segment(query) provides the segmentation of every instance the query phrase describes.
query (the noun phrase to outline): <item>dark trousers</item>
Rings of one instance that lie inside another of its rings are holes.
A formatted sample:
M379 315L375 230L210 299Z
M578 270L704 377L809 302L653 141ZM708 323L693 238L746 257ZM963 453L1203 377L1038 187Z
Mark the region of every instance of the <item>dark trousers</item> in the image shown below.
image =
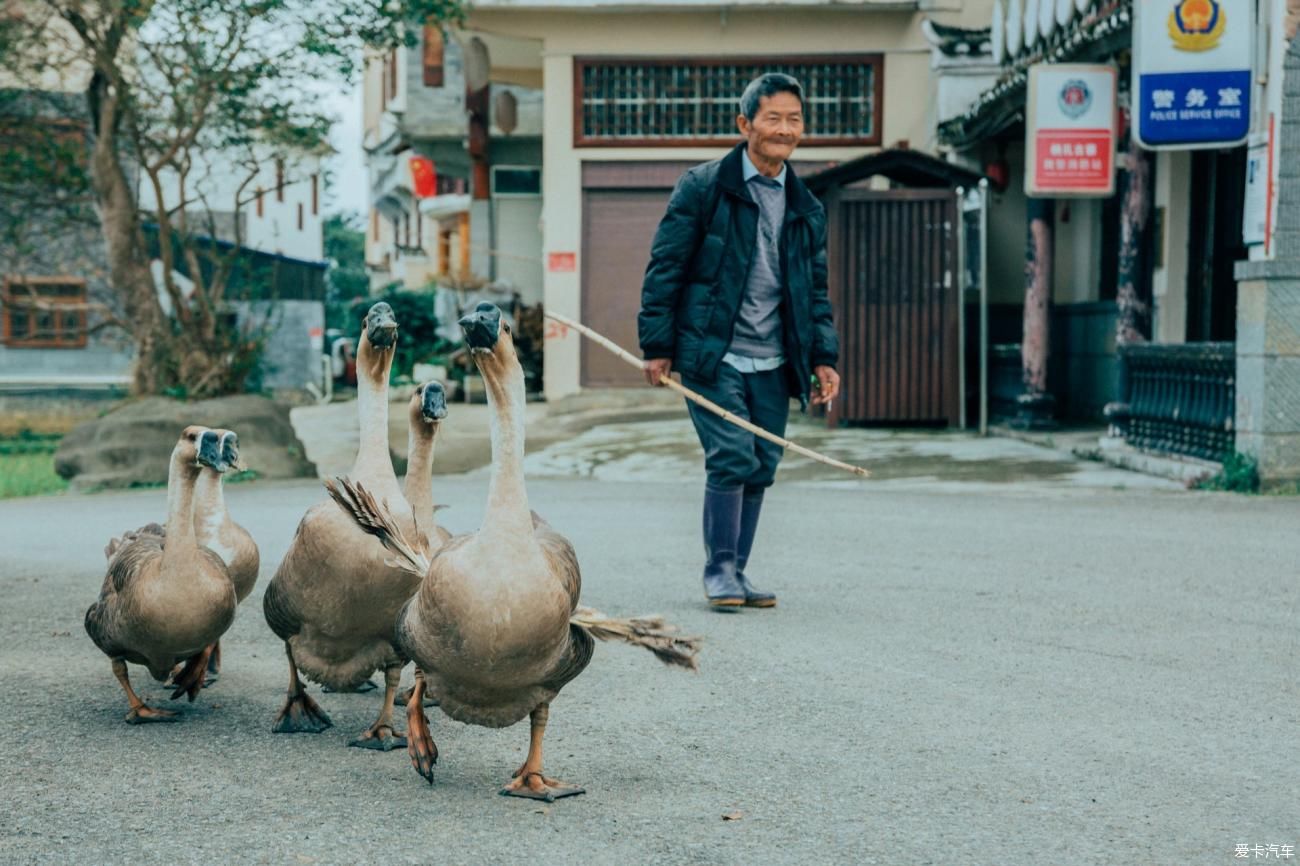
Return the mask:
M746 431L688 400L687 406L705 454L708 486L721 490L743 487L747 493L759 492L772 485L784 449ZM683 384L737 416L779 436L784 436L788 418L790 397L785 368L753 373L742 373L722 362L715 382L708 383L683 375Z

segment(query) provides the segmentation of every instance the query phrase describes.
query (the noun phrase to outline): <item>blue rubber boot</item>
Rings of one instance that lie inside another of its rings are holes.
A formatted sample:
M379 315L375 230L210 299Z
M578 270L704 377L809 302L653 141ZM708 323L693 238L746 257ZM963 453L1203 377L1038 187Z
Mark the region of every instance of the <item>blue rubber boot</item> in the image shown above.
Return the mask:
M717 608L739 608L745 604L746 596L737 576L737 555L744 487L722 489L706 486L703 513L703 534L707 559L703 577L706 598L711 606Z
M745 597L745 606L766 608L776 606L776 594L762 591L753 586L744 572L750 556L761 511L765 491L761 488L756 491L746 491L743 496L737 547L736 575Z

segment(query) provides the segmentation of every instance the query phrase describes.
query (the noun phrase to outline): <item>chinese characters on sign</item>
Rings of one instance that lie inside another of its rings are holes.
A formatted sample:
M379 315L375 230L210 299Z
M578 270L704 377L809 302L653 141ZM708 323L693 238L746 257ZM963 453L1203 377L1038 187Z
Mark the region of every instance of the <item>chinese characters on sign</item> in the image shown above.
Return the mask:
M1026 191L1031 196L1108 196L1114 192L1115 112L1116 72L1111 66L1054 64L1030 67L1028 88Z
M1164 149L1232 145L1245 140L1250 127L1251 55L1254 29L1253 0L1151 0L1135 5L1137 20L1133 72L1137 111L1135 130L1141 144L1147 148Z

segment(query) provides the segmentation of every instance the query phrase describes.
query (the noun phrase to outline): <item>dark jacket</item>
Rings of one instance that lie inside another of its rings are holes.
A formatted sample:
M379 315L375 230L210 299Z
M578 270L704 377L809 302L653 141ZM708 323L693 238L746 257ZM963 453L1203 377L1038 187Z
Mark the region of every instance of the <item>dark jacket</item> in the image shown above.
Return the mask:
M712 382L731 341L755 246L759 208L750 195L742 176L742 143L723 158L691 169L679 180L655 236L643 284L641 309L638 320L640 346L645 358L673 358L674 369L693 377ZM827 291L826 219L822 205L788 167L785 182L787 204L780 247L784 289L781 314L791 392L807 403L812 367L837 365L838 341Z

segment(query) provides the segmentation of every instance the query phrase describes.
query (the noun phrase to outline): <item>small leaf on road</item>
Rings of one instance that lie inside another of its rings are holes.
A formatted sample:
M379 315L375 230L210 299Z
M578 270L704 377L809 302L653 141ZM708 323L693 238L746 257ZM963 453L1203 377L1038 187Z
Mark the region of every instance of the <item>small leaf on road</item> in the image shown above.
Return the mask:
M744 813L739 810L735 810L723 814L722 819L725 821L738 821L743 817Z

